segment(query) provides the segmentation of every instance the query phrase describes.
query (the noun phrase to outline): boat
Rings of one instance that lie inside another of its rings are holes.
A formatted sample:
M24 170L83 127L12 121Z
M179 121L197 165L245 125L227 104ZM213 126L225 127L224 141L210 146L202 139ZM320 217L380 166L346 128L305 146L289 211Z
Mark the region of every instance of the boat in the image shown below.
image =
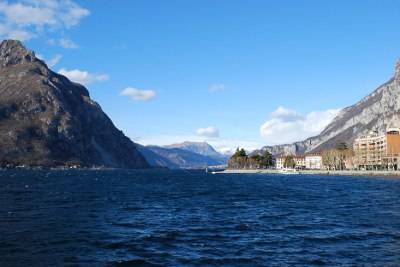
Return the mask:
M300 172L295 169L289 168L284 168L280 170L279 173L284 174L289 174L287 175L294 174L300 174Z
M207 173L215 174L215 173L224 171L225 169L226 171L227 166L225 165L219 165L217 166L206 166L205 171Z

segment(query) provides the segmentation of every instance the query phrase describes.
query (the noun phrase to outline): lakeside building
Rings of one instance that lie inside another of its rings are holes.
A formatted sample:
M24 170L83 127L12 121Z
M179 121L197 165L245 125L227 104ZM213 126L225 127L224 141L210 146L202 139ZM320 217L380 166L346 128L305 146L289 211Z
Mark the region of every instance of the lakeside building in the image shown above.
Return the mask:
M276 157L276 169L282 169L284 168L285 156L278 156L280 157Z
M319 170L323 168L322 156L321 153L310 153L305 156L305 168L308 169L315 170Z
M306 160L304 156L294 156L293 154L293 159L295 163L295 168L298 169L302 169L306 168ZM284 169L285 160L288 155L284 156L282 156L276 157L276 169Z
M384 169L395 170L399 170L400 154L400 128L388 128L385 134L379 135L376 131L370 132L367 136L362 136L356 139L353 144L354 153L353 166L358 169L373 170Z
M294 160L296 164L295 168L298 169L305 169L306 167L306 161L304 156L294 156Z

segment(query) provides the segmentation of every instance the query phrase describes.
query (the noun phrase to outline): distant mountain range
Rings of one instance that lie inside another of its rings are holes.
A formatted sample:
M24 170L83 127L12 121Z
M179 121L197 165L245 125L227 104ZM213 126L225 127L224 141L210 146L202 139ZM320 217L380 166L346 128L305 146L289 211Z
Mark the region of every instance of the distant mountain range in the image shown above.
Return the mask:
M188 151L208 157L210 157L218 161L225 161L227 158L227 156L220 153L215 150L211 145L206 142L196 142L184 141L186 142L174 144L166 146L166 148L175 148L184 150Z
M172 169L182 169L180 168L193 169L204 168L208 166L223 165L227 163L228 157L217 152L212 146L205 142L184 142L179 144L175 144L163 147L159 146L140 146L139 150L144 156L150 165L157 167L164 167Z
M0 166L44 166L49 167L77 165L83 167L101 166L119 168L146 168L151 167L138 150L136 145L119 130L114 125L98 104L91 99L88 91L84 86L72 82L65 77L50 70L44 62L36 57L34 53L23 46L20 41L6 40L0 43Z
M274 155L285 154L303 154L309 152L320 151L332 147L341 142L344 142L351 146L354 139L361 135L367 134L370 130L375 130L379 132L385 132L388 127L400 127L400 60L396 63L394 77L380 86L371 93L355 104L342 110L332 122L318 135L299 142L291 144L287 144L272 146L267 146L257 151L254 151L253 154L268 150Z

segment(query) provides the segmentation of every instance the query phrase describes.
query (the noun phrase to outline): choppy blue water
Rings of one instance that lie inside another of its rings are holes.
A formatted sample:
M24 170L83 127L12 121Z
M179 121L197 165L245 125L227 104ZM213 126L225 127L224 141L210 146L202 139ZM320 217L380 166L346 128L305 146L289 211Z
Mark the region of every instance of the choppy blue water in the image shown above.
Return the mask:
M396 179L343 177L258 175L213 175L200 172L143 171L1 171L0 176L0 266L230 266L400 266L400 180Z

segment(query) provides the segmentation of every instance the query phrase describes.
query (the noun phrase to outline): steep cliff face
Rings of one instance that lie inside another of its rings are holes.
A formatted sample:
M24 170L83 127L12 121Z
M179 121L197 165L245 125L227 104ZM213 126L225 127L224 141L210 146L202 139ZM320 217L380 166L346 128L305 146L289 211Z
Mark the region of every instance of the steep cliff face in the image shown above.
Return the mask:
M0 165L59 166L71 165L92 166L101 166L123 168L147 168L149 165L137 149L135 144L113 125L111 121L96 102L90 99L87 89L81 85L71 82L65 77L49 70L45 63L37 58L33 52L27 49L18 41L6 40L0 44Z
M400 59L396 64L394 77L387 82L380 86L370 94L354 105L343 109L333 121L317 136L309 138L303 141L290 144L271 146L265 146L262 150L268 149L273 155L284 154L301 154L312 151L317 151L329 148L340 142L347 142L350 146L356 137L367 133L371 130L376 130L382 133L389 127L400 127Z

